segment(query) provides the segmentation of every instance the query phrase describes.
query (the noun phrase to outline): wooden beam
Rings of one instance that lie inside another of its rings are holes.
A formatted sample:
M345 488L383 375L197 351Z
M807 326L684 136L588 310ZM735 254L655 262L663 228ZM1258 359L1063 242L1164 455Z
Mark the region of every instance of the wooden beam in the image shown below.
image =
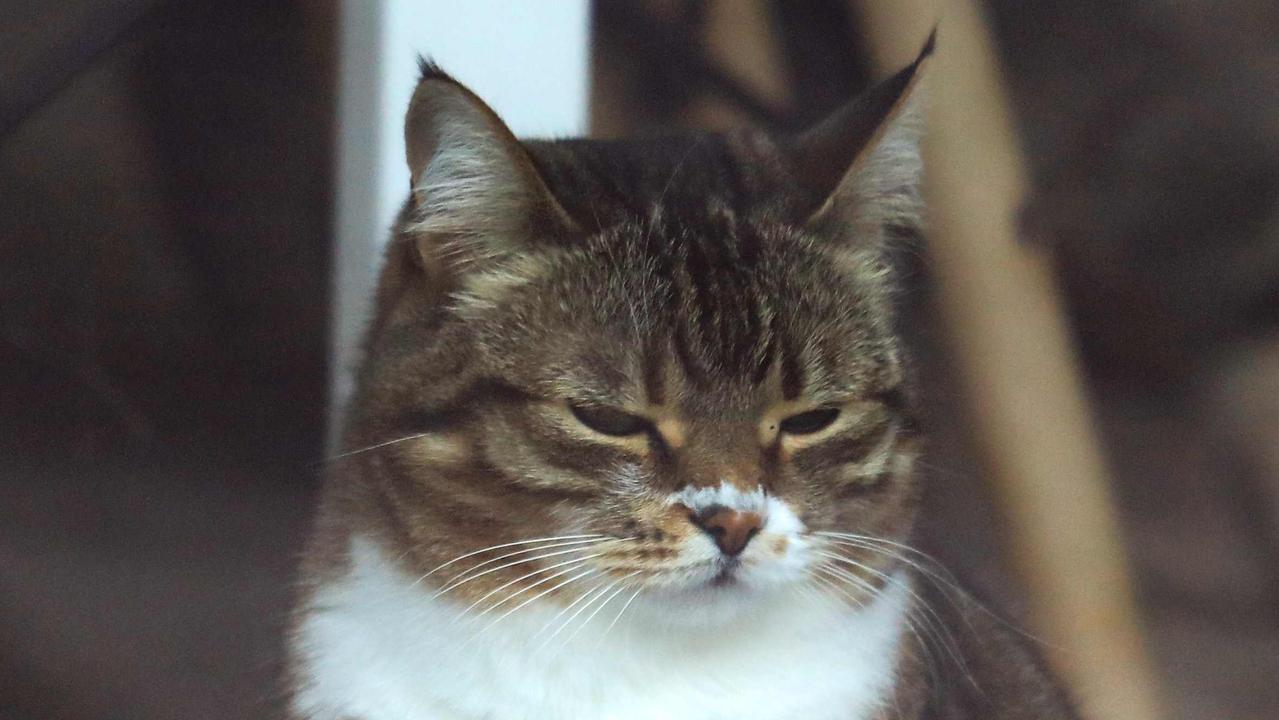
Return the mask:
M1009 552L1026 590L1036 632L1045 640L1048 658L1072 688L1088 716L1097 720L1156 720L1160 715L1153 675L1145 652L1105 464L1096 437L1077 358L1057 292L1050 258L1043 249L1019 243L1014 221L1027 190L1025 172L999 76L997 58L978 8L971 0L863 0L855 4L870 31L868 40L878 68L887 71L909 62L932 27L940 20L937 53L926 80L929 104L925 188L929 209L929 251L935 265L939 296L974 421L976 439L1006 523Z

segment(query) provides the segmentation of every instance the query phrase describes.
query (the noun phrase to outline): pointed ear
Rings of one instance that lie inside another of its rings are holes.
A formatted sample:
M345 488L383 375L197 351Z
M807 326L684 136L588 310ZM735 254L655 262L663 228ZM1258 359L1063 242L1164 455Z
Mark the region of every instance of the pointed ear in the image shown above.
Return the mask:
M916 227L923 211L919 188L922 171L921 142L924 111L920 80L935 43L935 31L914 63L842 107L820 123L792 140L787 146L800 185L807 197L807 225L843 234L844 229L851 230L855 237L879 239L887 226Z
M551 193L526 150L496 114L481 99L429 61L420 60L421 78L412 98L405 122L407 158L412 180L412 211L406 230L415 238L423 260L431 267L443 261L464 265L509 255L535 237L572 230L572 222Z

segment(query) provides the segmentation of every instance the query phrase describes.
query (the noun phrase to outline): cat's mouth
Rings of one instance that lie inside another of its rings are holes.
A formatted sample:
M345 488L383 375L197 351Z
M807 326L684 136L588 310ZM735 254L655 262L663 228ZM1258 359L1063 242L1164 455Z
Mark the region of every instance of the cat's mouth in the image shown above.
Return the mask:
M741 564L738 558L724 558L719 563L718 572L709 580L707 584L713 587L726 587L734 585L739 582L738 576L740 571Z

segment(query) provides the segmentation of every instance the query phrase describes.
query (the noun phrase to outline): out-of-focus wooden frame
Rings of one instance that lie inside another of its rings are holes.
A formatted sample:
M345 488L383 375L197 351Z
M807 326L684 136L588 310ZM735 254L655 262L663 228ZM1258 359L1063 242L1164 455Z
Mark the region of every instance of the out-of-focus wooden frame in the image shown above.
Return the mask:
M1145 653L1105 465L1096 439L1075 352L1064 318L1049 260L1043 250L1018 242L1015 219L1026 190L1024 169L987 28L973 0L854 0L854 9L864 22L875 63L885 71L908 64L933 26L938 26L938 48L925 80L929 103L925 189L930 210L928 238L945 317L971 407L975 434L993 488L1003 507L1009 550L1026 589L1036 632L1046 641L1046 654L1072 687L1087 716L1096 720L1156 720L1160 717L1153 676Z

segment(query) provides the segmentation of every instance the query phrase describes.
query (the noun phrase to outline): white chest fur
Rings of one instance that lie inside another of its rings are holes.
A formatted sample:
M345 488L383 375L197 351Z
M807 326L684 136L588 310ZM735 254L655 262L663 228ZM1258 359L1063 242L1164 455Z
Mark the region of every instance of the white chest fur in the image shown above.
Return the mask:
M298 716L312 720L730 720L864 720L873 716L888 695L908 605L904 583L897 584L864 609L853 611L815 594L779 593L719 628L653 624L654 606L626 615L611 629L612 611L547 643L545 629L556 611L529 606L491 627L459 618L464 606L439 598L394 567L371 541L353 542L351 572L317 593L301 624L294 649L303 684L293 700Z

